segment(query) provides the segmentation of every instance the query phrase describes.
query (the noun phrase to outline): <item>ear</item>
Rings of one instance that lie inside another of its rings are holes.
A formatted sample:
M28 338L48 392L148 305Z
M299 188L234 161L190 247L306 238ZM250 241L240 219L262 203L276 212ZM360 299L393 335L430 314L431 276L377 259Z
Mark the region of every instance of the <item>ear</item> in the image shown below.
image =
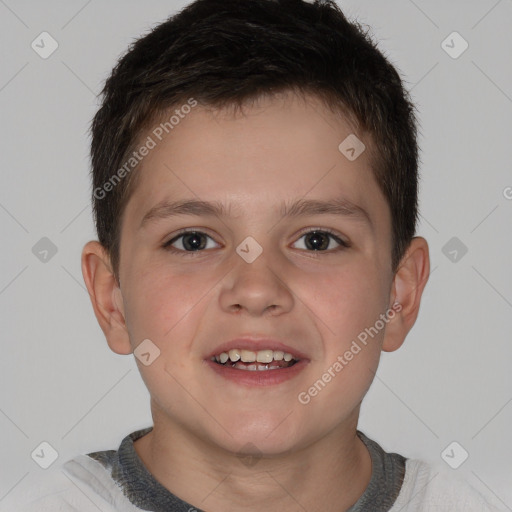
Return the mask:
M104 247L98 241L90 241L83 248L81 261L83 277L89 293L95 315L112 351L119 354L128 354L132 353L128 332L125 320L123 300L120 288L117 283L110 264L110 259Z
M422 293L428 280L430 269L429 252L428 245L425 239L421 237L414 237L411 242L401 262L393 280L390 297L390 307L395 313L394 317L389 316L390 319L386 327L382 348L387 353L398 349L404 341L406 336L414 324L418 315Z

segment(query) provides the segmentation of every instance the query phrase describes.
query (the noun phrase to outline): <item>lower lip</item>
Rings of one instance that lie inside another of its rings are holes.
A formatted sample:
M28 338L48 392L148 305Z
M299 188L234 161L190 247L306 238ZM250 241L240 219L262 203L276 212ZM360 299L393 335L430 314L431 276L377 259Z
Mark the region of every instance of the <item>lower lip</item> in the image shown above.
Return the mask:
M251 387L276 385L291 379L300 373L308 364L308 360L300 360L292 366L280 369L268 370L257 370L253 371L247 370L242 370L219 364L209 360L205 360L206 364L219 375L226 379L241 385L245 385Z

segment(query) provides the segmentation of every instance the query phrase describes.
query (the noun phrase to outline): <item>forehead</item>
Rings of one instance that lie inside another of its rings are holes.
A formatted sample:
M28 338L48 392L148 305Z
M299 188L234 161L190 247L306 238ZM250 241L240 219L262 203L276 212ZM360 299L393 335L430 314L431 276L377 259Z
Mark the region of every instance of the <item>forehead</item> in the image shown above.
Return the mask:
M154 146L136 171L141 173L125 213L133 219L142 220L151 208L165 201L175 201L183 198L224 203L231 212L250 216L265 209L274 208L276 212L283 211L283 203L302 198L311 199L332 198L336 196L374 215L379 208L386 207L385 201L375 181L370 165L371 141L359 132L356 137L367 147L356 159L351 160L339 148L344 140L354 141L354 127L343 118L329 110L318 97L297 97L290 93L263 99L237 112L233 108L211 109L197 106L173 120L173 128L167 134L158 122L143 135L142 140L152 139ZM157 136L163 131L161 141Z

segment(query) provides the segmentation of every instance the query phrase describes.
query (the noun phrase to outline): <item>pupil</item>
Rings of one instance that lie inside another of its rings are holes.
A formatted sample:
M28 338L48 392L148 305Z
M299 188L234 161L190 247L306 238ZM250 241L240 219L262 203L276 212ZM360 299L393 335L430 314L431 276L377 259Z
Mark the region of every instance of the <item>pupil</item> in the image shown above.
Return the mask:
M204 248L206 244L201 238L201 234L197 233L190 233L192 234L185 235L183 239L183 244L186 250L196 250Z
M328 236L327 238L324 233L318 232L314 232L306 236L306 246L310 249L317 250L322 249L327 249L329 242ZM322 241L324 242L322 245Z

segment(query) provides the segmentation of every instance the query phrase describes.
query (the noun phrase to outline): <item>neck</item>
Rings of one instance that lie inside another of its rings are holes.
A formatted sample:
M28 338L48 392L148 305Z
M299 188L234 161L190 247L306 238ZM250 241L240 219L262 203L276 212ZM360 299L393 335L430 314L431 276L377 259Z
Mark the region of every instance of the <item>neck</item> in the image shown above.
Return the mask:
M178 425L159 421L156 414L152 432L135 442L136 452L152 475L165 487L181 499L197 507L213 512L249 511L258 512L272 509L295 510L321 510L325 512L347 510L359 499L370 481L371 473L371 460L368 450L356 434L358 410L355 418L302 449L280 455L244 457L211 444Z

